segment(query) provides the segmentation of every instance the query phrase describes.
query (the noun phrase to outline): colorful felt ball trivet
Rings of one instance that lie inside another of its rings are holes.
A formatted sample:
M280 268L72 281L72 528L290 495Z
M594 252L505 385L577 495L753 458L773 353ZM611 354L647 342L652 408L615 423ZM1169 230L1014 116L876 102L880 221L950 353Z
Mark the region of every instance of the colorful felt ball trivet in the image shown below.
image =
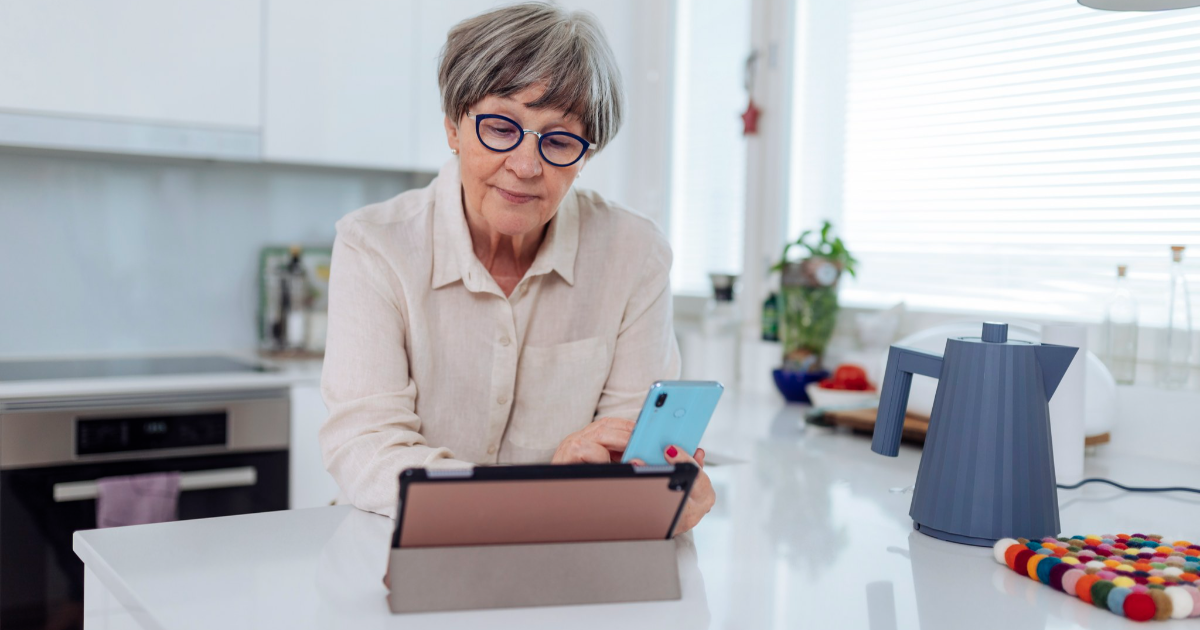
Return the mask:
M1200 616L1200 545L1181 540L1168 543L1160 535L1114 535L1047 538L1037 541L1007 538L997 541L994 547L994 558L1014 571L1093 605L1136 621L1179 619Z

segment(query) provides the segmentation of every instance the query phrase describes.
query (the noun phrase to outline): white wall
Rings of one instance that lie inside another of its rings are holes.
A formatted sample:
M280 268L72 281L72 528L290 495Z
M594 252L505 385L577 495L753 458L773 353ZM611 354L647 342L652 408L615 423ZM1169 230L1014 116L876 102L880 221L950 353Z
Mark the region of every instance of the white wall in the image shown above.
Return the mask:
M425 183L429 177L395 173L56 154L0 153L0 356L252 348L256 342L257 258L260 247L270 244L332 244L335 221L347 212Z
M559 4L569 9L582 9L592 12L601 23L620 69L626 96L624 122L614 141L586 164L576 185L594 190L609 199L619 202L652 219L666 232L668 225L668 200L670 109L672 22L671 0L610 0L602 3L591 0L560 0Z

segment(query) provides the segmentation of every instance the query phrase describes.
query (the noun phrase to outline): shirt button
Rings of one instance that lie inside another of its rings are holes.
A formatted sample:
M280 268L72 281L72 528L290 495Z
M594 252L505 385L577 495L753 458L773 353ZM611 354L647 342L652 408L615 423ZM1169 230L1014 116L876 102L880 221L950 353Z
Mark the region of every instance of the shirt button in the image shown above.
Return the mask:
M497 398L497 403L502 405L507 404L508 400L507 396L503 395L502 395Z
M489 454L495 454L497 450L498 449L494 446L489 446L487 450L488 455Z
M510 345L510 341L509 337L505 336L500 339L500 343L502 346L506 346Z

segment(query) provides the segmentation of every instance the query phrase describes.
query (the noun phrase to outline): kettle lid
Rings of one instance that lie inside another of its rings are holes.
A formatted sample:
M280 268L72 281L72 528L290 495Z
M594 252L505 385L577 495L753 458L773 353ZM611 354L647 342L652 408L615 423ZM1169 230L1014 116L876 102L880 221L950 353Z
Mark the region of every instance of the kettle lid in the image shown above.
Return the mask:
M1029 346L1036 345L1031 342L1008 339L1008 324L999 322L984 322L982 326L982 332L980 337L962 337L957 339L961 341L992 344L999 344Z

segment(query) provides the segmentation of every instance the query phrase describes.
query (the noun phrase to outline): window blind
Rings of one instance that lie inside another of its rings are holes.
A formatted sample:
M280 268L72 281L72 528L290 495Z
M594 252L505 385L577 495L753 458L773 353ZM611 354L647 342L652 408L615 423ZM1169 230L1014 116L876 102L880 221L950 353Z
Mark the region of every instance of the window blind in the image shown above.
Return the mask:
M1195 313L1200 318L1200 134L1200 9L1148 13L1104 12L1085 8L1070 0L850 0L842 224L847 243L861 261L859 279L843 287L848 302L887 303L902 300L923 307L1100 321L1120 263L1127 264L1144 325L1163 323L1171 244L1189 245L1185 258Z

